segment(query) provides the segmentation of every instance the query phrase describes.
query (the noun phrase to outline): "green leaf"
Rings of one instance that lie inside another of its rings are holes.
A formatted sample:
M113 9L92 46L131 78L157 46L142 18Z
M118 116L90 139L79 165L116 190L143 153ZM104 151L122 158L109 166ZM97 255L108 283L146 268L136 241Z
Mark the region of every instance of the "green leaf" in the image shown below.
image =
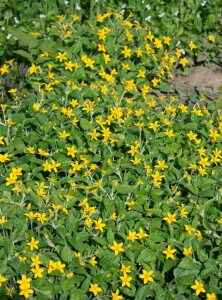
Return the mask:
M34 61L34 60L33 56L29 53L23 50L17 50L13 52L21 56L26 58L32 62Z
M150 289L148 285L145 285L141 287L137 290L135 297L135 300L143 300L147 299L147 295Z
M156 259L155 252L151 250L147 249L146 249L142 250L142 251L137 259L137 263L141 263L146 262L155 261Z
M125 287L124 287L121 289L123 293L124 294L130 297L134 297L135 295L135 286L133 290Z
M21 141L23 140L19 138L15 138L14 140L13 138L13 142L15 149L20 150L24 150L25 149L25 145L23 141Z
M63 260L63 261L68 263L71 262L74 256L74 252L72 251L70 247L66 246L62 249L61 253L61 257Z
M193 283L195 277L196 278L199 274L199 270L188 270L179 268L175 268L177 269L174 269L174 275L176 282L180 283L184 285L189 285Z
M93 240L99 244L103 246L106 246L107 244L107 242L105 238L101 237L97 236L99 237L94 237Z
M115 238L114 237L113 229L109 228L107 231L107 239L110 244L112 244Z
M49 52L54 46L55 45L53 41L49 40L46 40L42 42L40 46L40 49L42 53Z
M187 124L183 124L183 129L192 130L197 130L198 128L196 123L185 123Z
M74 287L70 290L70 300L83 300L83 292L85 291L81 291L81 290Z
M88 130L92 128L90 127L92 127L90 123L87 119L83 118L81 118L80 121L80 125L83 130Z
M127 184L123 185L118 185L116 188L117 192L121 194L128 194L132 192L133 191L133 187L129 185L125 185Z
M87 277L83 283L81 287L81 291L84 292L88 292L90 283L91 281L89 277Z
M185 187L195 195L198 195L199 191L197 187L190 185L188 185Z
M66 292L68 291L73 287L75 279L73 278L75 277L73 277L68 279L66 278L62 279L60 283L63 291Z
M211 188L208 189L202 190L201 190L199 194L200 198L201 197L211 198L215 196L215 190Z
M44 203L41 197L37 195L32 191L29 192L31 193L29 193L34 204L38 207L42 207L44 204Z
M200 268L197 264L196 265L190 257L184 257L181 261L178 266L178 268L188 269L189 270L198 269Z
M157 209L153 208L148 210L150 212L148 213L152 213L154 216L163 217L164 217L163 211L161 209Z
M165 192L159 189L153 189L151 192L152 199L153 198L156 200L158 200L164 193Z
M8 31L10 33L15 37L18 39L22 46L27 46L28 44L28 42L30 35L24 32L19 29L17 29L9 28Z
M9 239L5 237L3 239L3 244L5 252L7 255L12 254L13 250L13 245L10 239Z
M80 51L82 47L82 44L80 40L78 43L77 41L74 45L73 47L72 45L72 52L75 54L73 55L77 55Z
M78 69L74 71L72 77L73 79L77 80L82 79L82 81L84 76L85 76L84 70L83 72L83 69Z
M174 265L174 261L167 259L169 260L165 260L163 268L163 273L165 273L169 271L173 266Z
M162 82L159 86L160 91L166 93L170 92L171 90L172 92L172 89L170 85L166 82Z

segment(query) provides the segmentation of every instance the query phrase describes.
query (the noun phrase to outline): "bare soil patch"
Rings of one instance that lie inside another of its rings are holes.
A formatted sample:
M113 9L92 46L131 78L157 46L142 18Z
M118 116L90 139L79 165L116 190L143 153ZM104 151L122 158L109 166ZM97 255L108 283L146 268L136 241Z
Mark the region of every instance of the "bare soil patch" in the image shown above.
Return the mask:
M222 85L222 67L218 65L210 63L208 67L202 65L193 67L186 71L186 73L182 75L175 76L171 84L171 87L176 90L178 94L183 95L183 97L187 99L196 92L200 94L202 93L208 97L208 98L213 100L217 100L219 96L218 88Z

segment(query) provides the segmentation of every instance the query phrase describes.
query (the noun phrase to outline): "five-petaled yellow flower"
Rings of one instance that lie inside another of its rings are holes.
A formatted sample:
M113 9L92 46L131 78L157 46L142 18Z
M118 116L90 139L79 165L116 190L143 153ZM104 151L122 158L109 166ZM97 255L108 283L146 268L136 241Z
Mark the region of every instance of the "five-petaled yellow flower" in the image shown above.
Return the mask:
M195 280L195 284L190 287L195 290L197 297L201 292L204 293L206 292L202 283L197 280Z
M151 282L155 281L154 280L152 276L153 275L153 271L152 270L150 271L142 270L143 274L139 275L140 278L144 280L144 284L146 284L150 281Z
M123 247L122 249L123 243L118 243L115 241L114 240L113 244L114 245L109 248L112 249L114 251L115 255L118 255L119 252L124 252L124 251Z
M176 249L171 249L171 247L172 246L168 245L167 249L162 252L162 253L166 255L166 259L167 259L171 258L173 261L175 257L174 257L173 253L177 252L176 251Z
M26 244L29 246L31 251L33 251L33 249L38 249L38 246L39 242L37 239L36 241L34 237L32 237L30 242Z
M93 293L95 297L96 295L97 297L97 294L103 290L101 288L97 283L93 284L91 282L89 291Z

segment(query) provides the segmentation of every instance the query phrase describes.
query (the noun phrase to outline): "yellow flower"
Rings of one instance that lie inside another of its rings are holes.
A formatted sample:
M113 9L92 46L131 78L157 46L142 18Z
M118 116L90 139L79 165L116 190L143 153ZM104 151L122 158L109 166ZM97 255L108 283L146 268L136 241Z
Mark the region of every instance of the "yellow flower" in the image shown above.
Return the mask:
M187 58L183 57L185 58L180 59L179 63L184 67L188 64L188 62Z
M65 70L70 70L68 71L72 72L74 67L75 67L75 63L74 63L70 61L66 62L65 63Z
M159 126L158 121L154 121L156 122L150 122L150 125L149 127L151 130L152 128L155 133L156 131L160 125Z
M190 225L185 224L184 227L185 225L185 229L188 233L190 235L193 233L191 232L195 232L196 229L194 228Z
M7 223L7 221L4 216L1 218L0 219L0 225L2 225L6 223Z
M48 270L48 274L50 274L52 272L56 270L56 263L51 260L49 261L49 265L47 265Z
M105 64L107 64L111 59L109 54L107 54L103 53L103 56Z
M190 287L196 291L196 295L198 296L201 292L205 293L206 292L202 283L197 280L195 280L195 284Z
M216 141L219 136L220 138L220 133L219 135L217 130L213 130L211 129L209 130L210 132L209 137L211 137L214 142Z
M193 133L193 132L191 129L190 131L187 135L190 141L195 140L197 136L197 134Z
M64 130L63 132L59 132L59 138L61 138L65 139L70 136L70 133L68 133Z
M150 236L148 234L144 233L143 229L140 227L139 229L139 233L138 231L137 236L139 239L144 238Z
M151 81L153 85L153 87L156 87L158 84L160 80L156 78L152 79Z
M6 185L7 186L8 186L12 184L15 184L16 183L18 178L17 175L16 175L12 173L10 173L8 178L6 178L6 182L7 180Z
M201 240L202 239L202 235L200 231L198 229L197 232L194 234L197 236L198 240Z
M96 256L93 256L89 261L89 263L93 266L95 266L98 262L96 260Z
M212 294L208 293L206 294L207 296L207 300L216 300L217 298L215 294L216 293L210 293Z
M89 291L93 293L95 297L96 296L97 296L98 293L102 291L101 287L97 284L95 284L97 283L93 284L91 282Z
M7 281L7 278L3 277L0 273L0 287L1 287L3 282Z
M30 286L30 282L33 280L31 278L27 278L26 275L22 275L22 276L21 280L18 280L17 282L20 286L20 287L22 290L24 286Z
M30 147L32 146L26 148L26 149L30 154L34 154L35 152L35 151L34 147Z
M178 107L181 111L183 113L187 113L188 109L188 107L183 104L179 104L181 105L178 105Z
M164 40L163 43L168 45L169 47L171 39L171 38L167 36L164 36Z
M0 136L0 145L4 145L4 137L2 136Z
M186 218L188 213L183 207L182 207L180 211L180 214L181 218Z
M29 288L31 287L27 286L24 286L20 292L19 295L21 295L22 297L22 295L27 299L29 296L29 294L33 294L34 292L35 291Z
M8 90L9 93L15 93L17 90L17 88L12 89Z
M123 264L122 263L121 270L120 271L124 274L130 273L131 272L130 268L132 267L130 266L126 266Z
M68 279L74 276L74 274L75 273L71 272L66 274L66 278Z
M53 168L51 164L47 161L41 165L44 167L44 171L48 171L51 172L52 168Z
M172 214L168 212L167 215L167 217L164 217L163 220L167 221L168 224L170 224L177 221L175 217L176 217L176 214Z
M36 257L31 257L32 263L31 262L31 267L36 267L40 265L41 264L42 264L41 260L39 259L39 255L34 256Z
M9 157L7 153L3 154L0 154L0 162L3 163L7 161L10 161Z
M156 182L158 181L162 181L162 178L166 177L164 175L160 175L160 174L157 170L156 173L152 174L151 176L153 177L153 181Z
M215 37L213 35L209 35L208 38L208 40L214 43L215 43Z
M174 135L173 130L171 130L167 129L164 133L165 135L169 137L173 137Z
M189 47L191 51L197 48L197 46L192 42L194 41L190 41L189 46Z
M156 168L161 169L163 171L169 167L165 164L165 160L160 161L162 160L157 160L157 164L153 167Z
M123 247L122 249L123 243L119 243L119 244L115 241L114 240L113 244L114 245L109 248L112 249L115 253L115 255L118 255L119 252L124 252L124 251Z
M63 60L67 60L67 56L66 58L67 53L65 51L64 53L58 52L57 57L56 55L56 60L59 60L60 64Z
M119 295L119 289L117 289L115 293L113 291L112 294L112 300L122 300L123 298L123 296Z
M32 237L30 242L26 244L30 247L31 252L33 249L38 249L38 246L39 242L37 239L36 241L34 237Z
M96 224L95 229L97 230L101 230L99 231L103 232L103 227L107 226L106 225L105 223L102 223L102 218L97 219L99 220L94 220L95 226Z
M64 269L66 265L61 263L61 261L57 261L56 263L55 261L55 268L61 272L62 273L64 273Z
M61 166L61 164L56 162L52 159L51 164L52 171L53 169L56 174L58 170L57 171L57 167Z
M71 146L73 147L69 147L65 148L67 149L67 155L72 156L74 158L75 157L75 153L77 153L77 151L75 147L76 146Z
M127 240L134 241L137 239L138 239L137 234L137 233L130 230L128 232Z
M39 267L39 266L34 267L36 268L31 268L32 273L34 274L34 278L36 279L37 278L42 278L43 274L42 274L44 270L44 269Z
M1 75L5 75L4 74L9 72L8 67L9 69L9 65L5 64L4 63L3 67L0 68L0 71Z
M12 298L14 293L14 287L11 288L7 287L6 288L7 292L7 296L8 296Z
M46 223L44 222L48 220L46 217L46 214L45 213L39 214L41 213L36 213L37 221L38 221L42 224Z
M135 165L137 165L141 163L141 159L136 156L134 160L129 160Z
M41 149L40 147L38 150L38 154L42 156L48 156L51 154L47 152L46 151Z
M192 252L192 247L188 247L190 248L184 248L183 254L186 256L190 255Z
M129 57L130 59L131 55L131 50L126 46L124 46L124 50L121 52L124 56L124 58L125 58Z
M139 47L135 52L137 56L137 57L141 57L143 52Z
M145 78L145 71L141 70L140 69L136 77L139 78Z
M176 249L171 249L171 247L172 246L168 245L167 249L162 252L162 253L166 254L166 259L172 258L170 259L174 260L175 257L174 257L173 253L177 252L176 251Z
M122 287L126 286L130 287L130 282L132 279L132 277L131 277L126 274L122 275L124 276L120 276L120 280L122 281Z
M144 284L147 284L149 281L152 282L155 280L152 278L153 271L152 270L150 271L142 270L143 274L139 275L140 278L144 280Z
M30 66L28 70L29 74L34 74L32 73L37 74L38 69L39 67L33 64L32 63L31 68Z

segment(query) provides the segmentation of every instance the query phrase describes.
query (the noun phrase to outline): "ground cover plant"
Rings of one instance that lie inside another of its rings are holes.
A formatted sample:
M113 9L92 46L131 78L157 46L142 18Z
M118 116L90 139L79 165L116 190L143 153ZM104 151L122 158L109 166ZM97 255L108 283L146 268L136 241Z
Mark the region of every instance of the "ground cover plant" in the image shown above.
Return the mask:
M2 56L1 72L0 151L0 259L1 263L0 280L0 299L110 299L114 300L129 299L220 299L222 287L221 272L222 260L221 247L222 217L221 213L222 173L221 165L222 151L221 141L222 123L221 111L202 94L195 103L183 101L171 92L167 79L173 79L175 71L183 70L197 60L204 48L206 57L214 59L220 48L218 32L207 32L193 40L187 36L181 48L176 37L156 30L148 20L143 21L131 11L127 16L116 12L102 13L86 22L81 22L80 14L51 16L43 22L36 20L30 29L23 24L14 28L9 24L7 32L10 36ZM10 49L14 52L7 53L6 49Z

